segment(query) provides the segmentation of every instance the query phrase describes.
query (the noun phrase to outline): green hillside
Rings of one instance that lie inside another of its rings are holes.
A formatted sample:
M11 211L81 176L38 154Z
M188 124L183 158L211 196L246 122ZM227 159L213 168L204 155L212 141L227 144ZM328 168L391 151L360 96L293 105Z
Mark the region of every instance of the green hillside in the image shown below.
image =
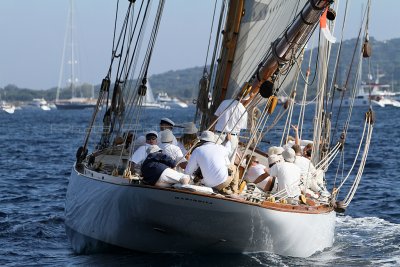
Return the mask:
M362 76L364 81L368 77L369 69L374 77L377 70L386 75L379 80L383 83L393 84L395 92L400 90L400 38L393 39L386 41L378 41L372 38L370 42L372 46L372 56L369 61L363 60L363 72ZM170 95L189 100L197 96L198 83L203 71L203 67L196 67L180 70L170 71L149 77L149 82L152 88L154 94L161 92L166 92ZM56 87L45 90L33 90L26 88L19 88L14 85L8 85L4 88L0 88L0 92L3 99L9 101L29 101L35 98L44 98L49 101L55 100L56 94ZM354 50L356 39L352 39L344 42L339 63L339 67L337 83L341 88L345 83ZM332 77L333 73L335 56L338 50L338 44L334 44L332 48L333 53L331 59L329 67L329 77ZM78 95L87 97L91 95L91 86L85 83L82 87L77 89ZM304 58L305 58L302 68L305 71L308 61L310 51L306 51ZM59 98L70 98L71 92L67 90L63 90ZM350 82L355 75L355 65L349 77ZM100 84L94 87L96 97ZM299 84L300 92L304 82L300 81ZM316 82L310 87L315 90ZM313 52L315 61L316 51ZM313 62L312 66L315 66Z

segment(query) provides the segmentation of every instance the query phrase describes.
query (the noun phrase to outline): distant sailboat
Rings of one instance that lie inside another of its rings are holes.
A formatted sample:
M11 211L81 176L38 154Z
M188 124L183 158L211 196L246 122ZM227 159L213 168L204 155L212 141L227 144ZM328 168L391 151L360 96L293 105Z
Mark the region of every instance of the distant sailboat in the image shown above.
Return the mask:
M79 109L92 108L96 106L96 101L93 96L94 94L92 85L92 98L77 97L76 92L78 85L79 81L75 74L76 70L76 65L78 62L75 52L76 41L75 43L74 18L74 1L70 0L70 6L68 18L67 28L65 37L64 46L61 64L60 71L59 79L55 104L58 109ZM68 43L70 46L70 58L68 61L70 68L69 76L67 88L71 91L71 99L60 99L61 84L64 74L64 63L66 52L66 47Z
M147 90L146 95L143 100L142 106L146 108L160 108L169 109L170 107L170 106L166 104L156 100L154 96L153 92L148 82L147 86Z

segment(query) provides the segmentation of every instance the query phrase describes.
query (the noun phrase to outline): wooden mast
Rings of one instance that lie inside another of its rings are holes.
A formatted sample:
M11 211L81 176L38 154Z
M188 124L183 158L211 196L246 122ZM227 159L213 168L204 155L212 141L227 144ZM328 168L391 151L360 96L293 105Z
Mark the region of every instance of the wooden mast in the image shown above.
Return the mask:
M235 54L240 26L241 19L244 14L244 0L230 1L229 6L228 13L223 33L222 48L221 55L219 61L219 68L217 73L215 86L214 87L218 90L214 90L213 101L212 114L219 105L225 98L230 77Z

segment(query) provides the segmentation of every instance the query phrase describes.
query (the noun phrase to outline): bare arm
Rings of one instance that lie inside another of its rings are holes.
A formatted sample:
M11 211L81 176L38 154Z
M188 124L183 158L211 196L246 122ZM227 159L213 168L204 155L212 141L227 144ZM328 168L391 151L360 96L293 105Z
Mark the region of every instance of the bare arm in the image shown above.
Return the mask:
M294 130L295 134L295 143L296 145L300 145L300 141L298 133L298 127L295 125L291 125Z

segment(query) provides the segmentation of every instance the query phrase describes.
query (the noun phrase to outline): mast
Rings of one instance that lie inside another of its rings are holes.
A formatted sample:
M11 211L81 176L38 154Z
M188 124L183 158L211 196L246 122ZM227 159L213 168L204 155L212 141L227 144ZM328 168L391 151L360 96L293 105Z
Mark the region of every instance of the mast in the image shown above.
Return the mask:
M232 71L232 67L234 60L240 25L241 19L243 15L244 11L244 0L240 0L238 1L230 1L228 14L226 22L226 26L223 32L222 49L220 59L219 68L219 72L216 78L216 86L221 89L214 91L214 106L218 106L226 96L229 79Z
M71 57L68 61L70 65L70 77L69 79L71 91L71 98L75 98L75 91L76 87L75 82L76 82L75 71L75 64L77 64L77 61L75 57L75 47L74 41L75 43L74 28L74 4L73 0L70 0L70 3L68 12L68 16L64 38L64 42L62 55L60 67L59 78L57 88L56 98L56 102L58 102L61 89L61 86L64 74L64 68L67 46L69 41Z
M71 68L70 80L71 84L70 83L71 90L71 94L73 99L75 96L75 71L75 67L76 61L75 56L74 45L75 47L74 38L74 4L73 0L70 0L70 31L71 45L70 50L71 48L71 60L70 64L71 64L70 68Z

